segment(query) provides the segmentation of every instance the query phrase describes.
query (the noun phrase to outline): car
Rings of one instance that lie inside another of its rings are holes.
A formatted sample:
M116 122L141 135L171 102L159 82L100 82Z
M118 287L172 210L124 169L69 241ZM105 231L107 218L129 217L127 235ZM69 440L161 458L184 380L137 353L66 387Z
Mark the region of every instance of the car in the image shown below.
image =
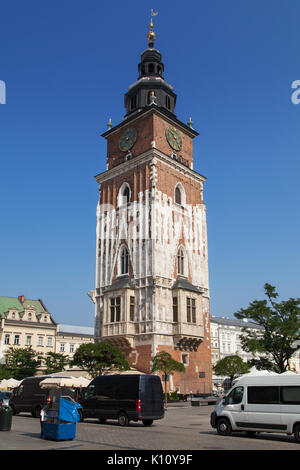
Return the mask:
M11 398L13 394L13 392L12 391L4 390L0 390L0 401L2 398L3 402L4 407L5 406L9 406L9 403Z

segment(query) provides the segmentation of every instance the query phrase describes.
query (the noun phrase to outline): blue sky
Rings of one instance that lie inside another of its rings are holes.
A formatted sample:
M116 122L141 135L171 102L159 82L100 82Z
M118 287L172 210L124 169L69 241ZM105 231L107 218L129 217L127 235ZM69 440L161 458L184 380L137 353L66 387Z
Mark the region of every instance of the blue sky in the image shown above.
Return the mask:
M176 0L153 3L148 1L112 2L65 0L1 0L0 79L6 83L6 105L0 105L0 149L1 171L0 198L1 229L0 234L0 295L42 298L58 323L93 326L93 305L86 293L94 287L96 208L98 192L94 176L105 170L106 142L99 135L105 131L109 117L116 126L124 116L124 94L137 77L137 66L146 43L151 8L160 13L155 17L156 47L162 52L166 79L178 94L176 116L185 123L190 115L200 136L194 141L194 168L207 177L204 196L207 207L211 313L218 316L230 316L256 298L263 298L265 281L277 286L282 299L300 296L299 144L300 132L300 106L291 103L291 82L300 79L299 45L300 41L300 0L192 0L186 3Z

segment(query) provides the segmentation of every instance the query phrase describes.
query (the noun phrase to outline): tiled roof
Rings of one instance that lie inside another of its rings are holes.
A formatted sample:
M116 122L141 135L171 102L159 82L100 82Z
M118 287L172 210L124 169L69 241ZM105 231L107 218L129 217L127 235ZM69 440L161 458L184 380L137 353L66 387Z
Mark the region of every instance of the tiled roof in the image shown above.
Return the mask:
M11 309L15 309L19 311L20 313L24 312L24 308L22 304L19 302L18 298L14 298L10 297L0 296L0 317L5 318L7 312Z

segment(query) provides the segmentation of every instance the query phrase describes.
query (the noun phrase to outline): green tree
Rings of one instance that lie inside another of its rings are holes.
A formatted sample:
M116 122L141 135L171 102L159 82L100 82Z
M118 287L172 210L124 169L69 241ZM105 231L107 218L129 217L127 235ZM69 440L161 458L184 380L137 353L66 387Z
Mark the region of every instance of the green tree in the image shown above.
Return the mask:
M16 348L10 347L8 350L6 360L6 366L9 371L14 378L18 380L21 380L26 377L35 375L42 361L36 358L36 354L33 350L31 346L23 348Z
M13 377L12 373L11 372L7 367L6 365L2 364L0 366L0 381L4 379L8 379Z
M185 368L183 364L173 359L171 355L165 351L160 351L156 356L152 358L152 372L161 372L164 374L165 390L165 402L167 402L167 384L168 376L172 375L175 372L185 372Z
M104 342L99 343L89 343L80 345L73 356L72 365L76 365L89 372L92 377L96 377L98 375L103 375L107 372L113 369L121 370L121 371L130 369L128 362L125 359L118 347L109 344Z
M248 308L242 309L235 313L235 317L239 319L247 319L253 321L263 328L258 331L254 331L243 327L244 336L241 340L243 350L256 354L262 355L261 358L251 360L250 364L254 365L258 368L266 368L281 374L289 368L289 361L292 356L300 347L300 299L291 298L287 301L275 302L278 295L274 286L267 283L263 286L268 300L255 300L249 304Z
M226 376L230 378L230 385L235 377L249 372L249 366L247 363L243 362L242 358L236 355L232 355L224 358L218 361L213 368L214 374L222 376Z
M64 370L66 366L69 362L69 358L63 354L51 352L48 352L45 358L43 358L46 368L45 372L46 374L50 374L62 371Z

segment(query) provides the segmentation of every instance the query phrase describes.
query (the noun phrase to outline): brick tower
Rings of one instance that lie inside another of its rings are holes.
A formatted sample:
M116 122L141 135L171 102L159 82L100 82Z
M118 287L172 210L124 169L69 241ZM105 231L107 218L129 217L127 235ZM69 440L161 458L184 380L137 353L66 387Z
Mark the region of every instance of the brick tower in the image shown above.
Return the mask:
M102 135L107 141L107 170L96 176L99 187L99 200L97 208L96 279L92 297L95 304L95 339L117 345L125 355L132 367L144 372L151 372L153 355L163 350L169 352L176 360L185 364L186 372L174 374L170 379L170 389L182 392L211 392L211 368L208 271L206 221L206 209L203 200L203 185L205 178L193 170L193 140L198 134L192 127L191 121L186 125L175 117L176 96L171 85L164 80L164 66L161 60L161 53L154 47L155 35L151 18L150 30L147 36L148 48L142 53L138 80L130 86L125 96L126 113L121 123L110 129Z

